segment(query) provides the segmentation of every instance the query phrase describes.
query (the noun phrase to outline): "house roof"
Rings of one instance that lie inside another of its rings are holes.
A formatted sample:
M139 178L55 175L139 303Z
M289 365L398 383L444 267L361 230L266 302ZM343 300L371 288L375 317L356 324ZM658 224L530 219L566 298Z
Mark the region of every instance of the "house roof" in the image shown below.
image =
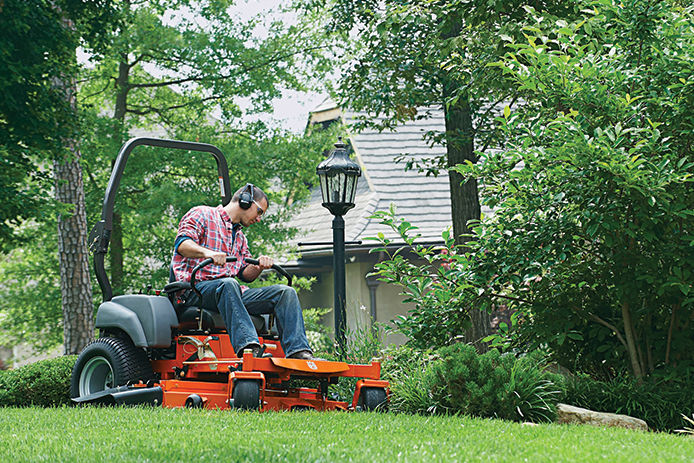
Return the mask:
M442 242L441 232L452 225L449 176L444 172L437 176L428 176L414 169L405 171L405 162L396 162L396 157L404 155L417 161L446 154L445 147L438 144L430 145L423 137L429 131L442 132L444 128L443 110L428 108L426 118L407 122L398 126L393 130L386 130L382 132L369 128L356 132L353 125L362 114L339 110L339 106L327 99L311 112L312 120L323 122L326 118L337 114L348 129L351 145L355 152L354 158L362 167L362 175L359 180L355 201L356 206L345 215L345 241L363 240L381 233L398 243L403 242L391 228L380 224L379 220L370 218L376 211L387 211L393 203L397 216L419 228L411 233L421 233L420 242ZM315 187L305 207L288 224L299 229L299 233L293 244L301 242L332 242L332 216L321 204L320 190ZM301 248L303 255L327 248L323 247ZM364 241L364 246L374 246L376 242Z

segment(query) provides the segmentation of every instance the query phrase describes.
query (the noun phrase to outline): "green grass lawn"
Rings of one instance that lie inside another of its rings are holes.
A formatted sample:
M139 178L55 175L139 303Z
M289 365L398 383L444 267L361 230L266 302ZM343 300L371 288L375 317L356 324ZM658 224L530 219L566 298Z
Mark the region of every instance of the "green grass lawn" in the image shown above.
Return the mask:
M694 439L686 436L580 426L553 425L527 426L509 422L458 417L429 417L387 414L331 412L253 413L173 409L125 408L4 408L0 408L0 453L3 462L42 461L120 462L133 461L191 462L216 461L332 462L337 461L379 462L402 461L426 462L443 461L582 461L669 462L694 460Z

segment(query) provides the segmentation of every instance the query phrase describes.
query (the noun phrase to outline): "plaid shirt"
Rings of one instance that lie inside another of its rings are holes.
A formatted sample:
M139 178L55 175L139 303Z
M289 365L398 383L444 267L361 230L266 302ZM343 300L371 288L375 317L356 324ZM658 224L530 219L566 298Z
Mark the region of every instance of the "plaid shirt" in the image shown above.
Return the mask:
M177 237L187 236L200 245L211 250L223 252L228 256L237 257L237 261L220 266L210 264L196 272L196 281L208 280L227 277L237 277L240 271L247 265L243 260L247 257L251 257L248 247L247 239L238 227L233 240L233 225L228 215L221 205L215 208L207 206L198 206L193 208L184 215L180 222ZM187 258L174 251L172 262L174 274L177 281L189 281L193 268L205 259L202 258ZM248 287L242 286L242 291Z

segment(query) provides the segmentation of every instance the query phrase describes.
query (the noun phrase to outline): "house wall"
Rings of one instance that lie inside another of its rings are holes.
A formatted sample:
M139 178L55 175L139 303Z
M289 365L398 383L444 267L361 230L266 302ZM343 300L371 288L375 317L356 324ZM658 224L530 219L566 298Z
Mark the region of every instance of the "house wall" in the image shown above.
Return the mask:
M371 326L371 303L370 292L365 277L373 268L372 264L368 262L353 262L346 265L345 272L346 294L346 315L348 332L357 333ZM409 305L402 302L403 297L399 295L400 287L380 282L376 290L376 321L390 325L390 321L398 315L406 313L410 309ZM333 271L321 273L319 281L312 286L311 291L304 291L298 294L303 308L320 307L333 307L334 293ZM404 343L407 338L400 334L391 333L386 336L384 343L399 345ZM332 330L334 329L334 315L331 310L322 322Z

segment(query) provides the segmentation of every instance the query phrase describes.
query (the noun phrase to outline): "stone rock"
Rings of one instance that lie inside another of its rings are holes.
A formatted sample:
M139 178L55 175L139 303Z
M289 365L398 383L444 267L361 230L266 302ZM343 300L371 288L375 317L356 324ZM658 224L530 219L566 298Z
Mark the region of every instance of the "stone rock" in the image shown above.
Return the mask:
M582 408L560 403L557 407L557 422L561 423L584 424L596 426L606 426L621 427L631 429L647 431L648 427L647 423L643 420L626 415L619 414L598 412Z

